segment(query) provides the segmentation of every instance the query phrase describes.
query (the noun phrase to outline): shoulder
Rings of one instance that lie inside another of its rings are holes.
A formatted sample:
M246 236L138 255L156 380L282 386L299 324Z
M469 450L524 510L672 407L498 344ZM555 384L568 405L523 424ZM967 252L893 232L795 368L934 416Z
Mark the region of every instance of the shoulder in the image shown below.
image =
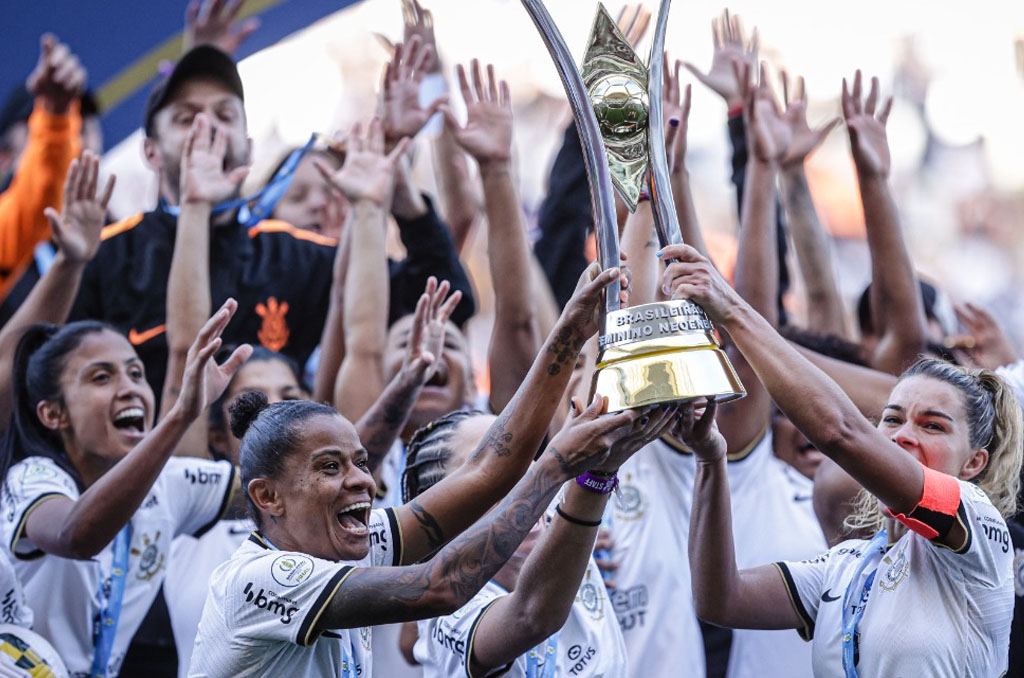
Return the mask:
M166 463L159 477L161 482L184 483L192 485L216 483L221 480L221 474L231 474L234 465L225 460L216 461L197 457L171 457Z
M16 497L23 494L32 494L36 488L50 487L58 491L64 489L63 493L77 498L78 492L77 486L71 475L53 460L47 457L33 456L20 461L11 467L6 478L5 488L8 493Z

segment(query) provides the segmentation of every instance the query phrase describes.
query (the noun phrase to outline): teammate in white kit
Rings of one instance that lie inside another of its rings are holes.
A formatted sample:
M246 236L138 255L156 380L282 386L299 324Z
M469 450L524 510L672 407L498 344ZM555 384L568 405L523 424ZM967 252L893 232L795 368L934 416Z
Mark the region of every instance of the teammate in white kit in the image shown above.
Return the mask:
M963 369L938 360L922 359L905 372L893 390L877 427L873 426L834 382L803 358L744 302L701 255L686 245L665 247L663 256L673 259L662 280L675 296L699 303L736 344L778 405L810 440L867 489L853 525L882 527L871 540L845 541L814 560L738 570L734 557L723 441L712 424L715 407L710 405L688 441L700 457L694 487L689 550L697 614L719 625L752 628L796 628L812 640L815 676L996 676L1005 671L1013 602L1012 552L1004 518L1015 512L1024 442L1020 409L1010 389L991 371Z
M591 554L608 496L617 482L616 471L633 453L676 423L674 406L656 409L635 424L635 432L617 443L591 486L576 481L567 484L557 505L519 548L516 554L469 603L451 615L420 621L414 655L428 678L439 678L455 675L484 676L499 672L511 676L629 676L625 647L604 583ZM481 413L455 412L428 425L411 438L403 491L409 498L417 495L460 466L476 446L495 417Z
M35 326L20 341L15 362L15 418L6 442L6 460L15 462L6 477L3 494L4 518L2 528L35 618L34 629L54 645L73 675L116 676L130 640L151 605L163 581L171 539L180 534L202 534L228 508L235 475L230 464L191 459L168 459L188 426L202 413L207 403L219 396L233 372L247 358L248 347L239 348L221 367L211 360L237 304L231 299L204 325L189 353L181 394L168 415L153 428L154 398L137 355L128 340L102 323L85 321L61 327Z

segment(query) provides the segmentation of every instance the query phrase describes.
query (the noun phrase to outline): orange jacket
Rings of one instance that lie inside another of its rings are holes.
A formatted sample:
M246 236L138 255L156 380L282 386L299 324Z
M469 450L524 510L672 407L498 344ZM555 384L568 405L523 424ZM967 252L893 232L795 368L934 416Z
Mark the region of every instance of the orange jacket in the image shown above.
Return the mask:
M80 144L81 119L77 103L73 103L68 113L56 116L48 111L38 98L28 122L28 139L17 169L8 189L0 195L0 298L4 297L31 261L35 246L50 237L49 223L42 211L47 207L61 208L64 179L71 161L79 152Z

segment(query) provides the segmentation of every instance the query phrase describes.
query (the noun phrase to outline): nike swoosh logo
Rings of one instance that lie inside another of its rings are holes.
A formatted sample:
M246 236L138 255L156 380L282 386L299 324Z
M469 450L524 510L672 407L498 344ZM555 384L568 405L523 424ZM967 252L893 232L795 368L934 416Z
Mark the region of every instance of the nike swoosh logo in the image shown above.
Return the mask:
M147 330L140 332L133 328L130 331L128 335L129 342L134 346L140 345L158 336L166 331L166 324L162 324Z
M830 595L832 589L827 589L821 596L821 600L824 602L833 602L840 599L840 596L834 596Z

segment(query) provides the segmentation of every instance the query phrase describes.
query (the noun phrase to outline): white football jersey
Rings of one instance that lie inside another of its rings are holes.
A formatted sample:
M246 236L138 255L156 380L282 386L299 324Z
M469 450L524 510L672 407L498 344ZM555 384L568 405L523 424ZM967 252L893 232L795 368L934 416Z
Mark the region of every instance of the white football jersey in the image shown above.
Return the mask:
M626 649L599 571L591 558L567 620L557 637L557 643L543 643L538 647L551 649L546 653L540 651L536 659L538 675L544 675L544 662L554 659L556 677L623 678L632 675L627 666ZM418 622L419 637L414 649L415 657L422 664L424 678L448 678L452 676L472 676L468 663L472 650L473 639L480 620L494 601L509 593L493 581L485 585L470 602L452 615ZM526 677L528 660L525 654L509 665L489 674L512 678Z
M198 538L184 535L173 540L164 585L165 597L177 651L180 678L186 677L197 630L209 587L210 577L217 566L228 560L256 527L250 519L220 520L205 534Z
M27 604L21 584L16 574L7 551L3 549L0 553L0 596L0 623L11 624L24 628L32 628L33 622L32 610Z
M93 560L72 560L42 553L23 532L28 515L36 506L57 494L75 501L81 496L73 478L49 458L31 457L11 467L3 487L4 538L15 557L15 570L23 584L27 602L35 615L33 629L49 641L62 657L72 675L89 673L93 660L93 622L100 612L99 585L112 575L113 545L108 545ZM217 522L229 504L235 471L231 464L193 458L171 457L131 521L132 531L129 560L121 611L107 671L109 676L117 676L130 641L153 602L164 579L172 539L181 534L201 535Z
M908 531L881 558L858 629L860 635L858 668L861 676L959 678L1001 676L1006 669L1010 628L1014 605L1013 552L1006 524L981 488L960 480L961 496L960 518L969 532L966 546L959 553ZM817 678L843 678L842 649L842 602L868 543L864 540L849 540L810 560L777 564L805 627L800 634L812 639L814 674Z
M371 550L363 560L352 562L337 562L317 558L301 553L276 550L257 533L253 533L226 562L217 567L210 578L210 588L199 625L188 675L195 677L271 676L364 678L372 672L371 632L369 627L318 632L314 624L336 595L344 596L344 581L356 566L394 566L400 564L402 549L400 528L392 509L372 510L369 526Z
M693 454L675 449L659 439L635 455L620 469L620 490L614 501L611 526L615 545L612 558L620 565L613 577L617 587L611 595L628 648L631 666L637 675L668 678L705 675L703 641L693 607L687 545L695 466ZM740 569L780 560L810 558L827 548L824 537L810 507L810 498L799 481L789 479L786 467L774 457L770 429L746 453L733 456L728 465L736 559ZM812 678L810 649L787 631L733 631L728 678Z

